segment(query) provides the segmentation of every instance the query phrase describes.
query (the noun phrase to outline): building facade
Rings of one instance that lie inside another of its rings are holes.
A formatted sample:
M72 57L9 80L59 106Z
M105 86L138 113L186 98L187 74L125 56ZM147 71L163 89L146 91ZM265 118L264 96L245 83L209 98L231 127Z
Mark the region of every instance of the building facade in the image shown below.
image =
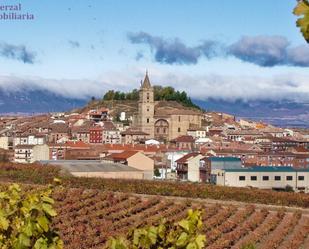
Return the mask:
M160 101L162 102L154 102L154 88L152 87L147 72L145 78L141 86L139 93L138 111L133 119L133 127L137 127L139 130L149 134L149 138L153 138L157 140L166 142L183 135L187 135L187 130L192 129L200 129L203 115L202 112L192 109L181 106L173 107L167 106L168 102Z

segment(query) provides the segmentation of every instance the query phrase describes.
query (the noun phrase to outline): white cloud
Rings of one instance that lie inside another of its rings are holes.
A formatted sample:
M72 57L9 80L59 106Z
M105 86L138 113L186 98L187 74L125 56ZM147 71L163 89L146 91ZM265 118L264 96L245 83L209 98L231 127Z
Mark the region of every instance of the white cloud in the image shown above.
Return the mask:
M296 73L284 74L280 74L272 76L225 75L216 73L198 74L193 75L187 72L181 72L155 67L150 70L150 79L152 83L157 85L172 86L177 90L185 90L192 98L205 99L210 97L228 100L242 99L243 100L264 100L268 99L277 100L288 99L301 101L302 102L309 101L309 85L308 83L309 75ZM139 84L145 73L144 69L140 67L130 67L125 71L110 71L103 74L97 79L89 80L91 79L47 79L36 77L0 76L0 87L8 91L17 91L23 89L47 89L51 91L68 97L87 98L93 96L102 97L105 91L112 89L126 91L139 87Z

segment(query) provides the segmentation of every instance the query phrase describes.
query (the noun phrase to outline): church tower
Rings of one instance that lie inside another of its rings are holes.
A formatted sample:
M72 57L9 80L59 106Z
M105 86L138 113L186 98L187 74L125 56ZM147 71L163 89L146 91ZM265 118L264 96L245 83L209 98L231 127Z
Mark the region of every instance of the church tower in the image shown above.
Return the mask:
M151 138L154 138L154 90L150 83L150 82L147 71L144 80L141 85L141 87L139 91L138 114L139 126L140 130L149 134Z

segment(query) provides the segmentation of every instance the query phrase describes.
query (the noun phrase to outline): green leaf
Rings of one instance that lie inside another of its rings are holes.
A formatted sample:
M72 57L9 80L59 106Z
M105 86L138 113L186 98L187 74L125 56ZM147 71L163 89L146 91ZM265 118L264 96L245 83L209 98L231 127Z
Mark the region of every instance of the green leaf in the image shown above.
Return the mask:
M5 230L7 230L9 226L9 222L5 217L1 216L0 216L0 229Z
M55 211L51 205L49 204L44 203L42 206L45 213L49 214L48 215L53 217L57 215L56 211Z
M197 235L196 240L195 238L195 243L196 243L199 249L201 249L205 247L206 240L206 236L204 235Z
M47 216L41 216L37 218L37 221L38 223L45 232L48 232L49 230L49 220L45 217Z
M178 225L184 229L189 232L190 228L190 224L188 220L182 220L177 224L180 224Z
M183 232L182 232L176 242L176 246L181 247L183 247L188 244L188 241L189 237L187 233Z
M42 238L40 238L35 242L34 247L34 249L48 249L48 244L46 240L47 239Z

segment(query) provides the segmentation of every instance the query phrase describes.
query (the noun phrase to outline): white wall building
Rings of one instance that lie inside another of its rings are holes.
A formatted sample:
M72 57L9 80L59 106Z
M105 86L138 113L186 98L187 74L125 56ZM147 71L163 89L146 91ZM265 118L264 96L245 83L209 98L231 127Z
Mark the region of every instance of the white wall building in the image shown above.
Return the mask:
M294 191L303 191L307 193L309 192L309 169L295 169L291 167L267 167L260 166L256 167L237 169L233 169L217 170L214 172L216 180L216 184L219 185L237 187L254 187L264 189L284 189L288 186L293 188Z

